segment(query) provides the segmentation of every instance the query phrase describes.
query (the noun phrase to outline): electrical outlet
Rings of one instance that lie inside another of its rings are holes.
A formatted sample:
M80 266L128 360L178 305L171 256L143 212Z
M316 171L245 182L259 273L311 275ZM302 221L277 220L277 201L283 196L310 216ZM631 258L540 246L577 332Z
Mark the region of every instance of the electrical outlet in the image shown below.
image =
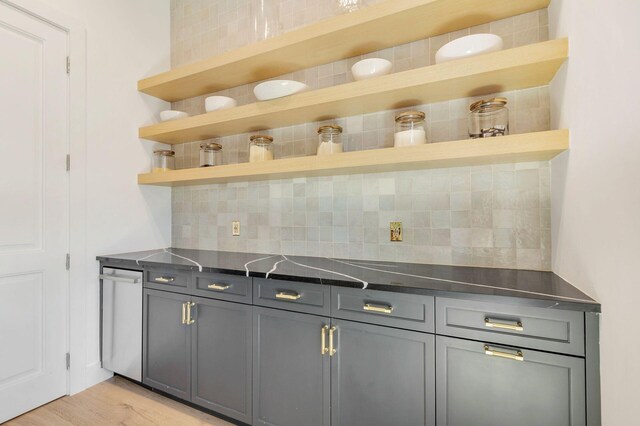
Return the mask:
M233 221L232 224L232 235L235 236L240 236L240 221Z
M401 242L403 238L402 231L402 222L390 222L390 241L395 242Z

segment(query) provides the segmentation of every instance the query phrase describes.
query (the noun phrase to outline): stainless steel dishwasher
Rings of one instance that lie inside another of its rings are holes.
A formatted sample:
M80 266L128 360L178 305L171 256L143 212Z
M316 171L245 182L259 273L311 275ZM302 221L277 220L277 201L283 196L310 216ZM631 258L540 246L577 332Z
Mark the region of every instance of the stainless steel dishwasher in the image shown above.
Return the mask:
M143 303L142 272L104 267L99 277L102 281L101 290L101 367L137 381L142 381L142 307Z

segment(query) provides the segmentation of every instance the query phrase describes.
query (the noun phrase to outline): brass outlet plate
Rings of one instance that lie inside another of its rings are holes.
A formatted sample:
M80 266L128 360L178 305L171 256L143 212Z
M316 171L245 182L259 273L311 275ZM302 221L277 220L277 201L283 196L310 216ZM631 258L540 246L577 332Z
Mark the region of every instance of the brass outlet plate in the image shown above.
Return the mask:
M394 242L398 242L402 241L403 237L402 228L402 222L390 222L390 241Z
M232 236L240 236L240 221L233 221L232 224Z

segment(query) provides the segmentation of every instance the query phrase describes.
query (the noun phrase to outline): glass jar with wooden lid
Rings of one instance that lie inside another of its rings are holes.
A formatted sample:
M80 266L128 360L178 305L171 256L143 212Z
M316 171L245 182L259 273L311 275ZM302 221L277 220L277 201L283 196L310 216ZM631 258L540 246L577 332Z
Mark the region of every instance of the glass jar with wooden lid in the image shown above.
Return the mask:
M210 142L208 143L204 143L200 145L200 167L209 167L218 165L222 164L222 146L217 143Z
M152 173L160 173L175 169L175 152L171 150L154 150L152 160Z
M484 100L480 100L471 104L469 108L469 134L470 138L483 138L507 135L509 134L509 111L506 105L508 100L502 96Z
M249 156L249 162L256 162L273 160L274 159L272 142L273 144L273 139L271 136L263 135L254 135L250 137Z
M317 151L317 155L325 155L339 153L343 153L343 144L341 134L343 130L341 126L337 125L324 125L319 127L317 132L318 134L319 142Z
M425 113L421 111L405 111L396 115L395 122L394 147L401 147L419 145L428 143L427 142L425 127Z

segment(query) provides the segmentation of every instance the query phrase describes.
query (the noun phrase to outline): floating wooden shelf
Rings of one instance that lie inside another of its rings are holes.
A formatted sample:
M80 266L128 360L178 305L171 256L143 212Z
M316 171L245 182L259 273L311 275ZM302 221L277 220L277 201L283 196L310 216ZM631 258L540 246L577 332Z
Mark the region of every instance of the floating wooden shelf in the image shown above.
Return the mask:
M568 39L559 39L449 62L298 94L269 101L265 101L144 127L139 130L139 137L170 144L175 144L223 136L361 114L496 92L544 85L548 84L567 57Z
M551 0L388 0L353 13L333 17L265 41L247 46L201 61L138 81L138 90L168 101L176 101L277 76L298 70L371 52L432 36L454 31L547 7Z
M381 172L403 170L449 167L516 162L545 161L550 159L569 148L569 130L556 130L541 132L513 135L488 139L463 140L430 144L412 147L380 149L350 152L326 156L312 156L300 157L254 163L245 163L203 168L184 169L160 173L138 174L138 184L169 186L194 185L240 181L251 181L299 177Z

